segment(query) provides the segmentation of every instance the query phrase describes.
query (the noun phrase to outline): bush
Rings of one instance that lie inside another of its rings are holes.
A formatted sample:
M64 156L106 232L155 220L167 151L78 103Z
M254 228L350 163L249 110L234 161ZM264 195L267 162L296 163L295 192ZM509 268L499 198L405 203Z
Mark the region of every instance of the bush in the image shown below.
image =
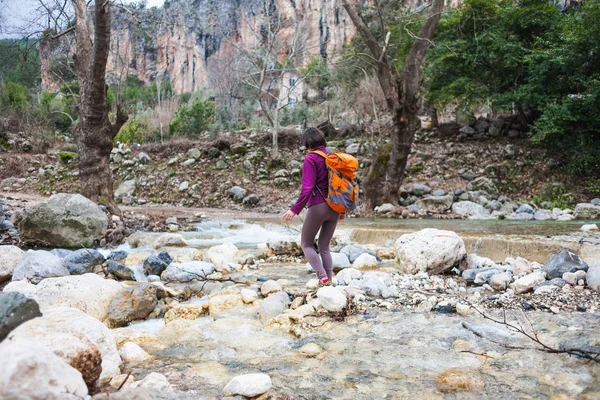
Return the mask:
M170 136L178 134L189 136L190 135L199 134L207 130L214 120L214 103L211 101L198 98L190 103L180 106L169 126L169 134Z
M144 143L150 135L150 130L147 121L143 117L136 116L129 119L122 127L117 135L114 140L115 142L126 143Z
M2 102L4 105L12 107L18 110L23 110L27 105L29 101L29 92L27 88L21 84L12 82L9 82L4 85L2 92Z

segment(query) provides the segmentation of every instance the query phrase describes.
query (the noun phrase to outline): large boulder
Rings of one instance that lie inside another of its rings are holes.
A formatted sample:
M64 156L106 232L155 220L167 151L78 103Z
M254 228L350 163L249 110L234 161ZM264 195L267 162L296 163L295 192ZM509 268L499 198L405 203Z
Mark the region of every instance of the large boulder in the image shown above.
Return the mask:
M194 280L205 280L208 275L212 274L215 270L214 265L206 262L198 261L190 261L192 262L178 263L172 263L165 269L161 275L161 279L168 282L172 281L183 282L188 282Z
M0 370L0 398L5 399L50 400L64 400L85 398L88 394L88 389L80 372L65 362L45 345L34 340L16 339L9 341L5 341L0 344L0 356L2 363Z
M421 209L439 213L444 212L450 210L454 202L454 195L452 194L442 196L431 196L420 199L415 204Z
M597 262L590 266L587 272L586 279L588 286L593 290L597 292L600 292L600 262Z
M107 318L110 302L117 294L124 290L121 284L113 280L106 280L95 274L83 274L85 275L58 277L46 279L35 285L22 281L13 281L4 288L4 292L20 292L38 303L42 312L54 307L74 307L104 322Z
M252 374L248 374L234 377L224 388L223 392L225 396L234 396L239 395L250 398L255 397L267 392L271 389L272 385L271 379L268 375L261 373L256 373Z
M44 279L54 277L60 277L70 275L69 271L65 266L62 260L50 252L42 250L28 250L13 271L12 281L26 281L36 284Z
M579 270L588 271L588 264L583 261L579 256L575 254L563 249L555 255L545 264L543 268L547 275L548 279L561 278L565 272L575 272Z
M126 326L129 322L146 318L154 310L158 303L156 286L149 284L142 284L128 289L118 294L111 300L108 313L108 322L111 327L119 327Z
M78 194L57 194L44 201L24 210L19 225L19 232L22 237L45 242L54 246L72 248L91 247L96 239L107 225L108 220L106 215L99 206L90 200Z
M46 318L37 318L26 323L20 326L11 333L6 341L10 341L14 339L25 339L32 340L45 345L64 361L80 372L89 389L94 389L100 377L102 369L102 357L99 347L84 333L74 329L62 321L57 321Z
M94 249L79 249L68 254L63 261L66 267L69 271L71 275L80 275L93 272L95 267L105 263L105 258L101 253Z
M225 243L225 244L214 246L208 249L207 254L210 261L215 267L216 270L222 272L226 271L230 271L230 267L227 265L234 262L239 249L234 244L230 243Z
M396 252L398 261L403 269L408 273L414 273L426 271L433 274L439 274L459 264L466 256L466 252L464 241L455 232L428 228L415 233L402 235L395 243Z
M31 319L38 317L42 315L40 311L39 306L34 300L28 298L21 293L15 292L0 292L0 342L4 340L10 332L20 325Z
M134 179L130 179L132 180L127 180L122 182L115 191L114 194L115 199L119 200L127 196L131 196L135 193L136 187L136 180Z
M468 201L461 201L453 204L452 207L452 212L460 216L467 217L474 219L484 217L488 217L491 213L483 206L474 202Z
M13 274L15 268L18 264L22 258L25 252L16 246L8 245L0 246L0 282L10 279Z
M573 213L575 219L582 220L595 220L600 219L600 207L594 205L590 203L581 203L577 204Z

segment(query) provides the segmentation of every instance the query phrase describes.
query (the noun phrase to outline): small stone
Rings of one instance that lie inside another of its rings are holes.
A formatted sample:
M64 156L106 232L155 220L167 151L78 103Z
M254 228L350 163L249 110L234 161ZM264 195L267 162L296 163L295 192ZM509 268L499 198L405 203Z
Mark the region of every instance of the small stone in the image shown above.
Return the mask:
M232 396L239 395L252 398L267 392L271 389L272 385L271 379L268 375L260 373L256 373L252 374L249 374L237 376L234 378L224 387L223 392L225 396Z
M305 355L311 357L313 357L321 353L323 350L320 346L315 343L309 343L300 348L300 352Z
M470 306L466 304L461 303L457 303L456 308L457 315L458 314L462 316L466 316L470 314Z
M273 293L278 292L283 290L281 285L276 281L272 280L268 280L268 281L264 283L261 287L261 293L265 296L270 295L268 294Z
M599 229L597 225L598 224L585 224L581 227L581 231L586 232L594 231L598 231Z
M555 314L557 314L561 311L560 310L558 307L554 306L552 307L550 307L550 311Z
M245 304L249 304L254 302L254 301L258 299L258 295L256 291L248 289L242 289L240 293L242 297L242 299Z
M152 360L152 357L139 346L132 342L127 342L120 348L119 353L123 361L128 364L136 365L144 363Z
M580 305L579 305L576 307L577 311L582 312L583 312L587 311L587 307Z

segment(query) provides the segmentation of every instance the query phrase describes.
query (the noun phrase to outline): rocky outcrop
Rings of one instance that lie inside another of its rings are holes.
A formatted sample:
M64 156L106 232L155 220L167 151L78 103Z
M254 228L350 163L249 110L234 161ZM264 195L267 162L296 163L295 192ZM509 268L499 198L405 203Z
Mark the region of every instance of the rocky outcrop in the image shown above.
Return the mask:
M47 200L39 203L25 210L19 223L19 232L22 237L47 243L54 246L72 248L91 247L97 237L108 224L108 220L106 215L99 206L90 200L78 194L63 194L55 194Z

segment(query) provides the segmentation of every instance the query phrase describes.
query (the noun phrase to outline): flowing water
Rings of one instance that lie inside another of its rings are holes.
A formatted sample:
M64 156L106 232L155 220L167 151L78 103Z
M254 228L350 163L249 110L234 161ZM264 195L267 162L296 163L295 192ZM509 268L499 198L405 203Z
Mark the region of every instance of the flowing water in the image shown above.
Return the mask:
M213 317L206 316L193 320L177 320L165 325L163 318L134 323L128 328L151 335L153 346L147 349L154 357L152 362L132 369L138 379L151 372L163 372L178 391L191 391L200 399L222 396L222 387L235 375L262 371L272 377L274 398L301 399L523 399L544 399L561 394L566 396L553 399L600 399L600 364L584 361L562 354L550 354L537 351L533 342L474 313L464 317L404 308L387 310L377 307L369 307L342 320L326 316L306 317L300 334L291 334L289 329L266 324L258 318L258 305L243 305ZM501 259L509 255L521 255L529 259L546 258L557 249L566 247L581 251L591 257L588 262L600 260L596 236L586 236L584 241L578 230L582 223L560 223L445 221L351 220L341 228L355 242L390 246L401 234L428 227L454 230L464 237L471 250L477 249ZM223 243L233 243L241 249L254 250L258 244L299 234L299 225L287 226L275 221L220 220L199 223L195 232L181 232L192 247L204 248ZM600 346L600 316L597 312L552 314L534 311L513 316L533 327L543 342L554 347ZM255 270L234 274L234 278L257 282L273 279L287 279L292 287L303 288L310 277L303 264L265 263ZM140 247L126 250L137 252L151 251L150 244L157 234L142 234L138 239ZM300 350L309 343L318 345L321 351L307 355ZM204 304L208 297L191 299L187 304ZM480 337L464 327L465 323L487 338ZM491 315L501 318L496 309ZM519 348L510 349L500 343Z

